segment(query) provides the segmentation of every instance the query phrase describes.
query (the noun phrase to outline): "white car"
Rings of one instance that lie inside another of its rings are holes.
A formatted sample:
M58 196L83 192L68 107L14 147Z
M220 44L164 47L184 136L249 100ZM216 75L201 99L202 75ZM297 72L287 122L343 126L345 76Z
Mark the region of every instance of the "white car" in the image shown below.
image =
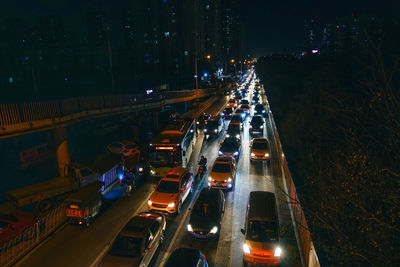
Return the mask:
M132 157L138 154L140 150L139 149L137 145L133 142L129 141L117 141L108 145L107 148L110 152L117 154L120 154L126 157Z

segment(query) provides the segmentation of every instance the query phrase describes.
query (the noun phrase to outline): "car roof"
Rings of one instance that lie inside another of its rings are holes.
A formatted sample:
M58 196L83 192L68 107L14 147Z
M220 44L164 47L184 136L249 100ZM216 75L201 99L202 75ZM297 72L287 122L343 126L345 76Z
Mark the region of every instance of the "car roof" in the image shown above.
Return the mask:
M268 143L268 140L264 137L257 137L259 138L255 138L251 141L254 143L255 142L263 142Z
M183 166L179 166L171 169L162 179L162 180L175 181L179 181L179 179L189 170L186 168L181 167Z
M202 189L196 202L199 201L205 201L210 202L208 201L217 202L218 200L217 196L221 193L219 193L220 189L216 189L214 188L208 189L210 188L206 187Z
M218 163L223 164L230 164L233 160L233 158L231 157L224 156L222 157L217 157L214 163L214 164Z
M277 222L278 220L276 209L276 205L275 194L271 192L259 191L251 191L249 198L249 207L248 219L253 220L270 221Z
M186 266L196 266L201 254L202 253L198 250L190 248L178 248L173 251L165 265L165 267Z
M145 237L146 231L154 220L154 219L147 217L137 215L130 219L128 223L124 226L120 233L120 235L129 236L142 237L143 239L144 235Z

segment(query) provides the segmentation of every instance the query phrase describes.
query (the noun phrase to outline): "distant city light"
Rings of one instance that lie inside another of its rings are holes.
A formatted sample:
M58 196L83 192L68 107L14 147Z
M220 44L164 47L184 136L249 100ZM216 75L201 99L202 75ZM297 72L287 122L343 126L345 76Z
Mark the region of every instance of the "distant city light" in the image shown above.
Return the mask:
M209 76L208 75L208 73L206 72L202 75L205 77Z
M314 54L319 52L318 51L317 49L316 49L314 49L310 51Z
M146 94L148 95L152 93L153 93L153 89L148 89L150 90L146 90Z

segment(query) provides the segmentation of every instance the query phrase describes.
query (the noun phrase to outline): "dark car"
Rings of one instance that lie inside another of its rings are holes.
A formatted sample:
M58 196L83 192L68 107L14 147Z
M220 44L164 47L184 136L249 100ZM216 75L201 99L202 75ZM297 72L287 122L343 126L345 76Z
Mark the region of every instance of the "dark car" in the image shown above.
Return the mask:
M226 134L226 137L234 137L238 139L240 142L241 138L241 129L240 125L236 124L229 124Z
M0 243L6 242L7 241L17 236L22 233L26 229L36 224L33 216L29 213L21 212L17 212L19 213L9 214L0 214Z
M232 107L226 107L221 114L221 117L226 120L230 119L232 115L234 110L233 109Z
M206 139L211 139L209 138L217 137L220 133L222 129L223 125L223 121L221 117L220 116L216 116L211 118L206 122L204 129L204 135Z
M202 113L204 114L201 114L196 123L198 128L204 128L205 123L206 125L207 120L211 118L211 115L206 113Z
M194 237L200 239L218 239L220 233L222 220L222 216L224 211L225 203L225 198L223 192L219 189L213 189L203 188L191 211L189 222L187 229L190 234Z
M242 99L240 103L242 105L243 104L247 104L248 106L249 102L247 99Z
M260 98L257 96L253 96L252 103L254 105L261 103L260 102Z
M102 260L99 266L103 267L110 266L148 266L150 263L157 249L163 242L166 225L166 220L164 216L160 214L149 212L143 212L138 215L134 216L123 228L114 241L108 252Z
M254 91L253 93L253 97L259 97L260 93L259 95L259 91Z
M257 115L254 115L250 123L249 129L249 133L252 135L263 135L264 131L264 120L261 116Z
M238 104L242 99L242 96L240 95L235 95L235 99Z
M238 158L240 153L241 145L237 138L235 137L229 137L224 140L218 152L218 156L228 156L235 157L237 160Z
M206 260L206 256L199 250L190 248L178 248L173 251L168 260L164 266L165 267L178 267L176 266L183 267L208 267L208 264Z
M257 104L254 109L254 115L260 115L265 116L267 115L264 105L260 104Z
M238 114L242 116L243 120L243 122L246 118L248 114L244 108L238 108L235 112L235 114Z
M234 114L232 117L232 118L230 122L230 124L234 124L239 125L240 129L243 129L243 122L244 120L242 116L240 115L242 114Z
M241 93L242 97L247 97L248 95L248 91L245 89L244 91L243 89Z

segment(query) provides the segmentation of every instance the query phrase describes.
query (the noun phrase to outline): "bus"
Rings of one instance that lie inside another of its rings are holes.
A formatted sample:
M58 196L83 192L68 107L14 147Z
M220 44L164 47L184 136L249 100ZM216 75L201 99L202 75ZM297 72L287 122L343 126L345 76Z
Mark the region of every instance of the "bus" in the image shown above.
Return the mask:
M164 177L171 168L179 166L186 168L194 149L196 141L196 126L194 119L185 119L177 118L169 123L163 131L158 136L154 137L152 141L149 145L149 152L150 175L154 177Z

